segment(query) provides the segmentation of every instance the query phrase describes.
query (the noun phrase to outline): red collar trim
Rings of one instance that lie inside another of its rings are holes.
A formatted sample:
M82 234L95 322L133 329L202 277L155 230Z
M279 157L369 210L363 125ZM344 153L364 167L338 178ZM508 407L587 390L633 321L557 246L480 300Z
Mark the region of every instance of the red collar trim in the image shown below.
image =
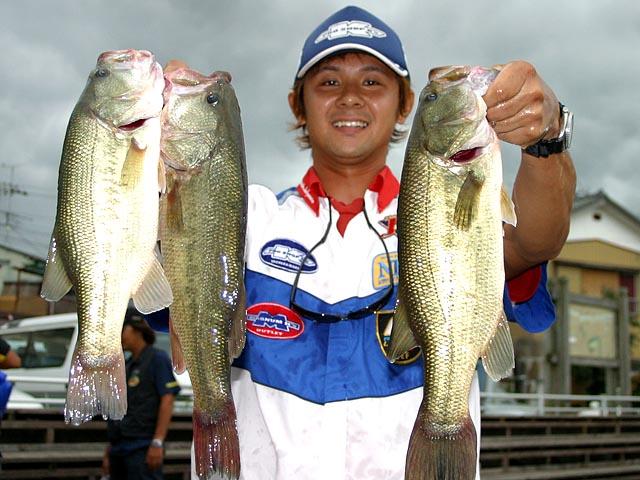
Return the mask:
M367 189L378 193L377 206L379 212L383 211L399 193L400 184L389 167L385 166L377 175ZM301 196L316 215L319 215L320 202L318 198L327 196L325 191L314 167L310 167L303 178L301 183L297 186L297 190ZM333 200L334 206L336 202Z

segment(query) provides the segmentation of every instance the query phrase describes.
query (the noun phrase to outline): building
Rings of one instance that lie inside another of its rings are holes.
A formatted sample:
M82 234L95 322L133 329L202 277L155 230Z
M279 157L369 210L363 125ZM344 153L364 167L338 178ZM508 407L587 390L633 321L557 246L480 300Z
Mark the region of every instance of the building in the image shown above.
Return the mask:
M633 393L640 394L640 332L637 302L637 293L640 270L640 220L601 191L594 194L578 197L574 203L569 237L559 257L548 265L549 281L556 301L558 320L550 330L542 334L532 335L524 333L517 327L512 328L516 353L516 373L508 388L512 391L532 392L541 387L548 393L627 395Z

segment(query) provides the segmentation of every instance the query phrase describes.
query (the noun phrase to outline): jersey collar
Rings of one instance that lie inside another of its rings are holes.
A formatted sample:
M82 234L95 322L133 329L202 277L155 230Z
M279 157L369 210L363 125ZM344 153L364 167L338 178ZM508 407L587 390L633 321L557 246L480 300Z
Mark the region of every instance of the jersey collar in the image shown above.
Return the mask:
M382 212L398 194L400 185L394 174L388 166L384 166L376 176L367 189L378 193L377 202L378 212ZM319 197L328 197L314 168L310 167L303 178L301 183L297 187L298 192L308 206L313 210L316 215L319 215L320 204Z

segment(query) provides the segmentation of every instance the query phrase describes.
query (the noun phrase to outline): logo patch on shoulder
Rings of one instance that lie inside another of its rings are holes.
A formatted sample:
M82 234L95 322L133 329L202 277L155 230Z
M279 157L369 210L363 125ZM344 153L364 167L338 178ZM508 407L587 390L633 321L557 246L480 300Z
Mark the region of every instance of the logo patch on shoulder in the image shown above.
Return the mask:
M391 337L391 333L393 321L393 310L388 310L386 311L379 311L376 315L376 332L379 345L384 355L387 356ZM416 346L404 354L393 363L397 365L407 365L413 363L420 357L421 353L420 347Z
M373 287L377 290L390 286L391 278L393 277L394 285L398 285L399 281L398 258L397 252L390 252L391 267L391 271L390 273L386 254L377 255L373 260L372 273L372 279Z
M285 306L273 303L258 303L248 308L246 316L246 326L247 330L258 336L266 338L287 340L299 337L304 332L304 323L298 314Z
M299 270L303 273L313 273L317 271L317 263L313 255L309 255L304 261L304 265L300 268L303 260L308 251L304 246L299 243L292 240L284 239L275 239L266 243L262 248L260 254L261 261L266 264L275 268L289 272L295 273Z

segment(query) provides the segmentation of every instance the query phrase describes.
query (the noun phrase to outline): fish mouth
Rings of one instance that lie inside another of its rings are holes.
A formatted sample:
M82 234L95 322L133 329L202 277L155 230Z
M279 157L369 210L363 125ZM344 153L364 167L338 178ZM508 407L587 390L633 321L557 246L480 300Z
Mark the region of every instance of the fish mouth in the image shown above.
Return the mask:
M449 160L458 164L463 164L468 163L482 155L484 152L484 147L473 147L473 148L461 150L455 153L449 157Z
M117 127L119 131L120 130L126 132L131 132L143 127L149 119L151 117L146 117L148 118L142 118L134 121L127 124L121 125Z

